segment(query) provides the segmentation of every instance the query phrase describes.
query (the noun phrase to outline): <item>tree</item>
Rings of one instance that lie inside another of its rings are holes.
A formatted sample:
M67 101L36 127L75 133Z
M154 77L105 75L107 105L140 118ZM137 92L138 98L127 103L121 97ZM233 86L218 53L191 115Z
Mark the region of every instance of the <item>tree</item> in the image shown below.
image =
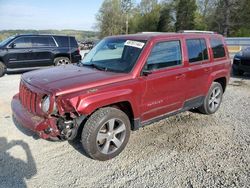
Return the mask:
M177 0L176 15L176 21L175 25L176 31L183 30L190 30L195 29L195 13L197 9L196 1L194 0L179 0L178 2Z
M195 28L199 30L209 30L211 23L212 22L214 18L214 14L216 7L217 1L219 0L197 0L197 10L195 16Z
M238 12L238 16L236 20L232 20L238 24L234 27L232 32L230 33L235 36L248 37L250 36L250 1L248 0L241 0L239 4Z
M172 4L166 3L165 3L161 5L162 9L161 7L160 15L158 23L157 31L164 32L174 31L173 30L173 20L174 22L173 15Z
M97 21L97 26L100 31L100 37L104 37L110 35L124 34L124 23L125 17L124 19L124 14L121 14L122 11L121 6L121 0L104 0L100 9L99 12L96 17Z
M149 31L157 31L158 24L160 15L160 6L157 1L158 0L142 0L139 5L135 8L133 10L133 19L131 23L131 30L130 32L134 33L138 32Z
M242 10L240 8L241 1L239 0L218 0L216 6L215 12L214 12L212 24L212 28L225 36L229 36L234 32L234 28L240 26L239 22L238 24L239 19L239 15Z

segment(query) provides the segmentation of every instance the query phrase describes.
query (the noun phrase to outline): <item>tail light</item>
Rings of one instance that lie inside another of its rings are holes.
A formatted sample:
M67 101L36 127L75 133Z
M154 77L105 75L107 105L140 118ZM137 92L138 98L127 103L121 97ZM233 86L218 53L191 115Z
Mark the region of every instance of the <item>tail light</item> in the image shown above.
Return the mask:
M80 47L77 48L77 53L80 54Z

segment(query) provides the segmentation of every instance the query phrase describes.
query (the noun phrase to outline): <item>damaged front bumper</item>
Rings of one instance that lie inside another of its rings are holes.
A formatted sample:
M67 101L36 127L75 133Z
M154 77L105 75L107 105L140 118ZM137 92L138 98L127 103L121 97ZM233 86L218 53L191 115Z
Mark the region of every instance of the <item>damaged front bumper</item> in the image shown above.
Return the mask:
M58 127L58 118L54 117L48 117L48 118L37 116L31 113L25 108L21 105L18 94L13 97L11 105L12 109L13 115L19 125L25 128L30 130L35 133L41 138L46 139L56 140L61 139L65 139L65 135L62 134L64 134L66 129L64 130L59 130ZM74 122L75 123L72 129L68 129L70 130L72 134L75 133L74 135L71 135L71 139L76 136L77 128L78 130L79 126L84 119L86 117L82 116L81 117L76 119Z

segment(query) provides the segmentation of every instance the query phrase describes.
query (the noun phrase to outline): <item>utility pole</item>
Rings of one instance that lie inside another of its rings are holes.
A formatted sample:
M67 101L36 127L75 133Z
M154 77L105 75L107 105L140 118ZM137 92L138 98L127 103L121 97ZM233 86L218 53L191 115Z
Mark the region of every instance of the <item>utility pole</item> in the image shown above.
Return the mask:
M128 22L128 11L126 14L126 34L128 34L128 25L129 27Z
M126 19L125 23L126 27L125 26L126 34L128 34L129 24L129 14L132 8L132 0L122 0L121 3L121 8L123 12L123 14L126 14Z

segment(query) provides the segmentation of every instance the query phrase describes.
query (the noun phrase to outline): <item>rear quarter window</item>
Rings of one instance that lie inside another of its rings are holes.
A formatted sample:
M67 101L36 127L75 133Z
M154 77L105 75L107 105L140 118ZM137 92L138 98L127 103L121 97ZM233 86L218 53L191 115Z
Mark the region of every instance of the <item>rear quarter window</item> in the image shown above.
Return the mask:
M222 39L218 38L211 38L211 45L214 59L215 58L221 58L226 56L224 45Z
M72 47L76 47L77 49L78 45L74 37L60 36L54 36L54 38L56 41L59 47L70 47L68 46Z

